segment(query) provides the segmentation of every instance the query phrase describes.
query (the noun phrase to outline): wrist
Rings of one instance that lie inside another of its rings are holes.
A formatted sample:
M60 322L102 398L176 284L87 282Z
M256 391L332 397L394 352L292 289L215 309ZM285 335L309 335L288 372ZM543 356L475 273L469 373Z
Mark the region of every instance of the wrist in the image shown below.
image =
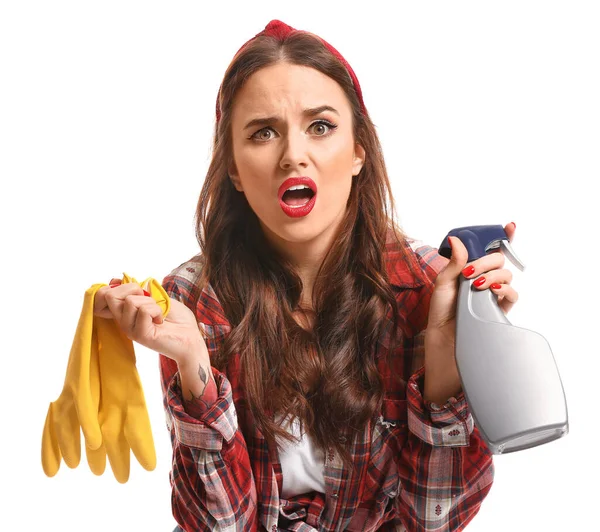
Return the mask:
M443 405L452 397L457 398L463 390L459 380L458 384L445 381L439 381L428 377L427 372L425 372L424 379L424 383L423 400L431 402L439 405Z
M445 404L450 397L457 397L462 391L462 385L456 362L454 348L454 344L433 333L428 335L426 332L425 341L425 363L423 399L439 405Z
M191 342L189 347L182 356L177 359L176 362L180 371L188 371L191 369L197 370L198 366L200 365L204 367L210 367L210 360L207 348L203 337L199 336L196 340Z

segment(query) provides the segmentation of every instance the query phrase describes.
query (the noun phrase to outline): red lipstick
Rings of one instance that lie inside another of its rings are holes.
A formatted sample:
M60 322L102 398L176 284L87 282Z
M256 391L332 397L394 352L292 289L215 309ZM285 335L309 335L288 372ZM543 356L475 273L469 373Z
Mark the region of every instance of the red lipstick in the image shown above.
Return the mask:
M310 178L306 176L287 178L278 189L278 196L280 205L285 214L294 218L305 216L310 213L316 202L317 187L314 181ZM297 185L304 185L308 187L313 191L314 195L306 204L299 206L290 206L283 201L283 195L289 188Z

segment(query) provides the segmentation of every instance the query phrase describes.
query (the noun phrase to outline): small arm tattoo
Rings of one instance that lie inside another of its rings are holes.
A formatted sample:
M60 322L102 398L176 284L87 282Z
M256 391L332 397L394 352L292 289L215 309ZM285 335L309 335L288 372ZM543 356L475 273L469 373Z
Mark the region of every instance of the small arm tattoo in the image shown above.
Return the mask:
M200 365L199 367L198 374L201 380L205 385L207 384L208 376L206 372L202 366Z
M185 408L188 414L194 417L199 417L211 407L216 401L218 397L218 393L214 379L209 377L209 375L205 369L200 365L198 371L199 378L206 385L200 395L196 396L190 388L189 392L192 398L185 401Z

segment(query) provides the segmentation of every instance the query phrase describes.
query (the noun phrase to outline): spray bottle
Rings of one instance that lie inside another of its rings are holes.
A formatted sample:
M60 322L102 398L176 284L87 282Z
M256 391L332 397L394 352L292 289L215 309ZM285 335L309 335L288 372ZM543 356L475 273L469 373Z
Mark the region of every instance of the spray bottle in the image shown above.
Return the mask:
M473 280L460 277L456 314L456 361L464 393L475 423L492 454L509 453L534 447L558 439L568 433L568 417L566 399L558 370L550 345L542 334L512 325L498 305L498 296L490 290L478 290L472 286ZM439 247L439 254L450 259L451 252L447 236L457 236L469 251L468 262L474 261L498 248L522 272L525 267L511 247L506 233L501 225L479 225L456 228L450 231Z

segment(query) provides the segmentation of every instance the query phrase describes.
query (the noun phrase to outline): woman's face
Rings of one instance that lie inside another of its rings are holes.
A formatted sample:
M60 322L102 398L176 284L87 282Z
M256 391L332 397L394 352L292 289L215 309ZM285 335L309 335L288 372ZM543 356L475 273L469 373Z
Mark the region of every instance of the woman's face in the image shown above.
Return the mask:
M252 75L235 97L232 112L233 164L229 169L229 174L237 190L244 193L250 206L258 218L267 238L280 247L289 248L289 243L316 245L329 243L345 213L353 177L361 171L365 155L364 149L354 142L351 107L341 87L331 78L309 67L280 63L260 70ZM289 177L308 176L317 188L311 211L307 214L280 203L302 204L310 197L301 192L287 193L280 202L280 188ZM326 105L329 109L317 110Z

